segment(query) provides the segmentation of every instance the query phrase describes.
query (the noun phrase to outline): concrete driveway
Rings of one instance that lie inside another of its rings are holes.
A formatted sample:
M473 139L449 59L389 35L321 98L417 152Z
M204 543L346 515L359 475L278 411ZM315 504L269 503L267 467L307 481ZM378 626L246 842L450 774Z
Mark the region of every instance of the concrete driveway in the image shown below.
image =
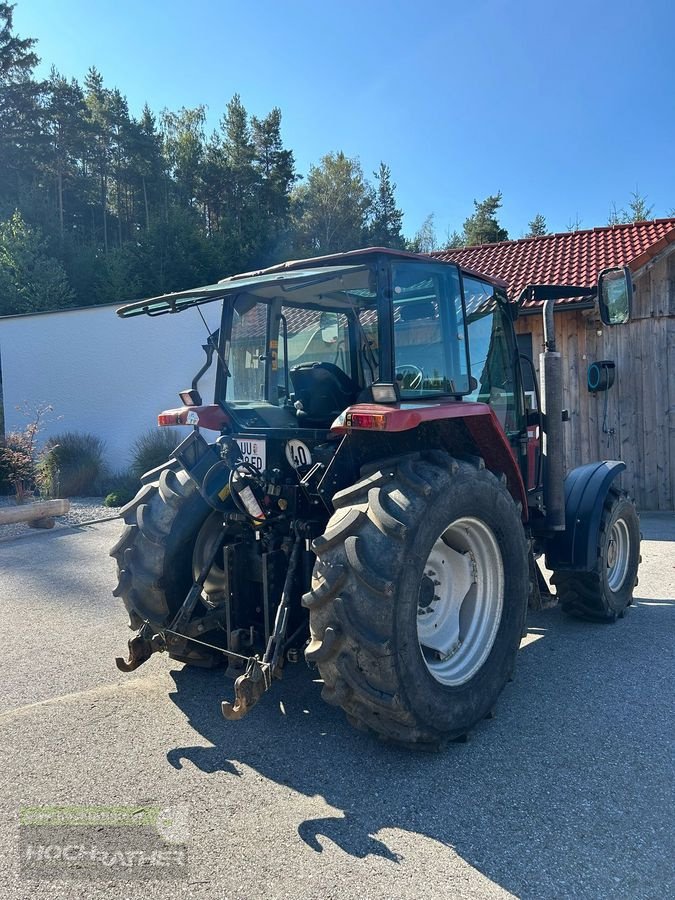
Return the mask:
M119 602L111 597L115 568L106 553L119 532L119 522L35 535L0 544L0 590L2 639L0 737L2 896L24 897L367 898L480 898L515 897L662 898L675 895L674 757L675 516L644 515L643 566L634 606L624 620L606 627L568 621L556 610L530 616L515 681L503 693L495 719L483 723L465 744L455 744L439 755L408 752L385 745L349 728L341 712L322 703L315 675L302 664L287 667L285 677L245 720L233 724L221 719L218 702L232 691L222 674L186 670L158 655L133 674L121 675L112 660L126 648L126 620ZM188 878L178 883L126 884L111 878L92 882L28 880L18 872L19 806L41 804L156 804L185 811L190 834Z

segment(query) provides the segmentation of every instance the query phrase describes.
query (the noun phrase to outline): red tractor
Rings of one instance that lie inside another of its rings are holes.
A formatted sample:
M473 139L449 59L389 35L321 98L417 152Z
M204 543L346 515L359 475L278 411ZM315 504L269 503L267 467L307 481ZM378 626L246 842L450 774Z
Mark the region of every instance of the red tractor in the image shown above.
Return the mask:
M490 711L513 672L529 606L540 606L547 587L535 560L544 553L564 612L607 623L623 616L632 599L640 555L639 520L633 503L614 481L625 466L619 461L597 462L563 473L562 359L554 344L553 307L556 297L597 297L602 321L611 326L629 321L632 287L627 269L605 270L595 288L531 286L527 298L544 300L545 348L540 358L541 392L534 410L526 406L521 365L513 325L520 303L508 300L503 283L422 255L369 249L290 263L122 307L121 317L174 313L209 302L222 303L221 327L207 338L207 362L181 397L182 407L161 413L158 424L194 426L168 462L143 476L141 491L123 511L126 528L112 552L119 566L118 588L135 632L121 670L133 670L157 650L188 664L210 666L225 662L236 680L234 702L221 703L226 718L241 718L299 653L321 673L324 699L344 709L350 722L399 743L435 745L463 736ZM214 357L218 360L214 402L204 405L196 384Z

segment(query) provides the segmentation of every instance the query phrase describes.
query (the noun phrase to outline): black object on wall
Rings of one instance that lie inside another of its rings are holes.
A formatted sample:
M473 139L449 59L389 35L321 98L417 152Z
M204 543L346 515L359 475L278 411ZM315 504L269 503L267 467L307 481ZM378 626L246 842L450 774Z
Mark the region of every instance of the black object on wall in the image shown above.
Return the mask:
M591 363L588 368L587 379L588 392L595 393L609 390L613 385L615 378L615 362L611 360L601 360Z

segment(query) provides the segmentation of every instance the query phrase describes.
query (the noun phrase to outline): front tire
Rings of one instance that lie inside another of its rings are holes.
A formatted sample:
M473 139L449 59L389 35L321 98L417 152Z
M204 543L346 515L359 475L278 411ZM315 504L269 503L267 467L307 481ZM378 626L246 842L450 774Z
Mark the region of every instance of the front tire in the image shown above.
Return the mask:
M595 569L591 572L579 572L563 570L555 571L552 576L563 611L571 616L585 620L611 623L624 616L626 609L632 602L640 560L640 530L639 519L634 503L625 492L611 487L604 504L598 539Z
M311 642L305 656L317 665L324 681L323 698L343 708L352 724L398 742L433 745L464 735L491 712L514 667L523 628L528 592L527 546L519 512L505 485L480 462L458 462L440 451L424 455L412 454L386 462L332 499L336 509L323 535L313 543L317 558L310 591L302 600L310 611Z

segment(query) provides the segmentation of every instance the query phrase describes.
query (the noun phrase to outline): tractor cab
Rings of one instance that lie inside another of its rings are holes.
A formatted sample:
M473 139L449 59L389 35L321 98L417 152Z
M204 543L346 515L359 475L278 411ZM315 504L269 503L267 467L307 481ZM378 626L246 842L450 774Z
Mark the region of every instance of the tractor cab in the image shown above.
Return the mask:
M217 354L219 362L215 399L242 432L274 428L327 430L344 410L355 403L436 404L468 399L491 405L506 431L517 430L523 410L511 323L516 306L507 302L503 284L460 269L453 263L435 261L419 255L375 249L286 264L255 273L225 279L218 284L129 305L119 312L126 317L140 314L159 315L218 300L224 301Z
M280 422L277 410L283 410L288 427L328 428L344 409L357 402L424 403L471 398L493 403L505 421L515 410L512 346L487 362L492 335L507 333L494 323L499 304L496 284L470 276L453 264L436 262L410 254L375 251L361 255L344 255L342 265L331 257L323 267L312 263L271 276L264 275L226 298L223 313L224 350L228 351L217 397L245 427L264 427L266 420ZM510 399L502 396L507 386L511 388ZM390 385L389 393L377 386Z

